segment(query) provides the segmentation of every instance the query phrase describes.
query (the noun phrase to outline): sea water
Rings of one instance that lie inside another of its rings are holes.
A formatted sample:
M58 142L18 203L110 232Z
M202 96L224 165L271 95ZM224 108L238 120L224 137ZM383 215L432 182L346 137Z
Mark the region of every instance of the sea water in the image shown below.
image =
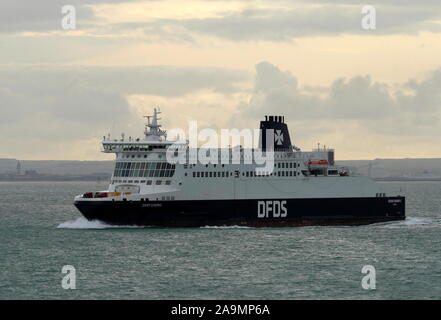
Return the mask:
M106 189L106 184L94 182L2 182L0 186L0 299L441 299L441 182L384 182L380 184L388 191L406 196L406 220L402 221L354 227L302 227L280 228L214 227L194 228L148 228L107 225L98 221L86 221L73 205L73 196L88 191ZM75 269L75 289L63 289L62 280L70 273L62 273L63 267L68 265ZM366 275L375 276L375 289L363 289L362 280ZM375 268L375 274L365 274L361 271L366 264Z

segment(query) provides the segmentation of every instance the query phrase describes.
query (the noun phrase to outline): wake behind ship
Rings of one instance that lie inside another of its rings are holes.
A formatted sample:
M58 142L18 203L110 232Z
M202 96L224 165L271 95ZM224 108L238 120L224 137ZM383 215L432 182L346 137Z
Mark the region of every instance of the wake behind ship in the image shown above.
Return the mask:
M108 190L88 192L75 197L75 205L88 220L100 220L108 224L171 227L223 226L228 225L267 227L324 225L359 225L405 219L405 198L401 196L387 196L374 181L367 177L352 174L346 169L334 164L334 150L322 148L309 152L305 152L292 145L287 125L282 116L267 116L260 124L259 148L247 149L240 147L217 149L216 161L205 163L195 160L192 156L202 151L210 153L214 150L190 149L188 141L170 141L166 139L166 132L160 128L158 112L155 108L153 116L149 117L143 139L112 139L103 137L103 152L116 154L115 166ZM256 155L272 156L271 169L248 160ZM167 154L173 148L173 154L184 155L183 161L170 163Z

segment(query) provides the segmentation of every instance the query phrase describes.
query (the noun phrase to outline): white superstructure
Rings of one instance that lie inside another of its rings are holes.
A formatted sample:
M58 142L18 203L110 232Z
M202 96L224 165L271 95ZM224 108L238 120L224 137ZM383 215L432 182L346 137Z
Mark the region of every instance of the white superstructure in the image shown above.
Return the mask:
M243 199L302 198L340 198L363 197L381 197L386 196L370 178L351 174L334 164L334 149L319 149L309 152L303 152L294 147L274 151L274 170L259 176L255 170L259 165L245 161L247 156L261 150L239 148L241 163L232 163L224 158L232 155L232 149L219 151L219 162L206 164L186 162L173 164L167 162L167 148L173 145L185 150L188 161L193 151L188 147L188 141L168 141L166 135L166 131L160 128L158 112L155 108L153 115L148 117L144 139L138 139L117 139L103 138L103 153L115 153L116 157L114 170L108 190L90 195L90 200L97 197L110 201L121 200L160 200L164 201L185 200ZM270 117L271 121L282 121L280 117Z

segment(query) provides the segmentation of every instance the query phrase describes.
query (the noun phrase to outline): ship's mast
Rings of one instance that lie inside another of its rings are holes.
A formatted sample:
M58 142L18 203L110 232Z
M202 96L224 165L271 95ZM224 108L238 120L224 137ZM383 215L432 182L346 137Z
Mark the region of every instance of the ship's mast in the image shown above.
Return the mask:
M150 141L162 141L161 137L164 136L166 139L166 131L160 129L161 126L158 121L161 120L158 116L161 112L155 108L154 109L154 114L151 116L145 116L143 117L147 118L147 122L146 127L144 132L145 136L145 140Z

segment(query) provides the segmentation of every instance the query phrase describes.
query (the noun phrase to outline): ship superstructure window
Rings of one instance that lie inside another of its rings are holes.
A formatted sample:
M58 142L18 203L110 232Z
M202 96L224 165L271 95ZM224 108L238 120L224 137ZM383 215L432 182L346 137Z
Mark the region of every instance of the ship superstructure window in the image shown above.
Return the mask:
M311 172L311 175L316 176L323 176L324 174L324 169L313 169L309 172Z
M201 178L208 177L223 178L231 176L229 175L231 174L227 171L215 171L211 172L207 171L199 172L199 171L197 172L193 172L193 177L198 177L196 178L203 177ZM251 177L251 172L247 172L247 176L250 175ZM245 175L245 173L242 173L242 175Z
M117 162L115 166L114 175L116 177L172 177L175 171L175 165L164 162Z

